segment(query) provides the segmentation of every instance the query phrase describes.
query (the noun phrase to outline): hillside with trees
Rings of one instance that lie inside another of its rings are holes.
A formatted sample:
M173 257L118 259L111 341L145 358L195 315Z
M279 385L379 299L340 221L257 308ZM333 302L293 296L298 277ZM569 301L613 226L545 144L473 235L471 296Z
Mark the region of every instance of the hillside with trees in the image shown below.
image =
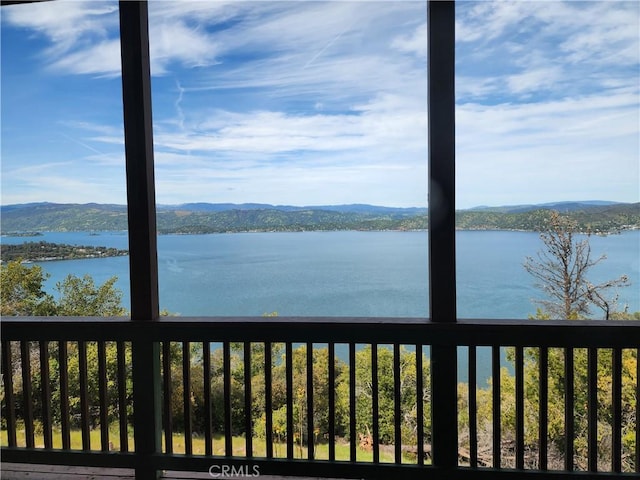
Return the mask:
M425 208L396 208L360 205L305 207L279 206L255 204L242 205L224 204L188 204L177 206L159 206L157 213L157 227L160 234L193 234L249 232L326 231L351 230L423 230L428 228L428 214ZM121 205L77 204L60 204L45 203L1 206L1 231L6 235L28 232L92 231L124 231L128 228L126 207ZM508 230L543 231L545 218L551 206L508 207L461 210L456 213L456 228L463 230ZM603 234L619 232L627 229L640 228L640 203L628 204L588 204L572 203L570 208L563 206L563 215L575 221L578 231Z

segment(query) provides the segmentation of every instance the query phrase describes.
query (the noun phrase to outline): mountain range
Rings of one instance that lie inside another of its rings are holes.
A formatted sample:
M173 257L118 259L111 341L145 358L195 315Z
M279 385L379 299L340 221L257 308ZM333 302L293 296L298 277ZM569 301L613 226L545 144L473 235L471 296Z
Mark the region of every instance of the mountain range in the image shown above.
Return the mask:
M222 203L189 203L178 205L157 205L157 225L159 233L180 233L184 234L265 231L354 230L415 230L427 228L428 210L420 207L400 208L362 204L309 206L274 205L251 203L244 204ZM623 203L603 201L578 201L492 207L481 206L456 212L457 227L461 229L478 230L542 230L548 210L555 210L574 219L581 231L609 233L631 228L640 228L640 203ZM88 203L84 204L62 204L42 202L0 206L0 224L2 234L48 231L115 231L128 229L126 205Z

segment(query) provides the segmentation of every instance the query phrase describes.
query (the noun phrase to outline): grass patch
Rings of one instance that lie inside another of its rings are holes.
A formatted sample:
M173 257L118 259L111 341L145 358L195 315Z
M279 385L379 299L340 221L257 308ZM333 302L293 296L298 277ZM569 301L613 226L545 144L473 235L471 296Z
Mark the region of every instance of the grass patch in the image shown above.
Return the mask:
M335 454L336 460L348 461L350 457L350 446L348 442L338 440L335 446ZM233 456L246 457L246 442L244 436L233 436L232 440ZM266 457L266 440L261 438L252 438L252 453L255 458ZM223 435L213 435L212 450L214 456L225 456L225 439ZM113 425L109 431L110 450L115 451L120 451L120 439L118 425ZM204 436L194 435L192 439L192 451L194 455L204 455L206 450ZM185 438L183 433L173 433L173 453L181 454L185 453ZM83 450L82 435L80 430L75 429L70 432L71 450ZM324 442L315 446L314 458L320 460L329 460L329 445ZM395 459L392 446L381 446L380 453L380 463L393 463ZM90 430L90 447L92 451L101 451L101 441L100 430ZM356 448L356 462L372 462L374 453ZM274 458L286 458L286 443L274 442L273 447ZM297 443L294 447L294 459L308 459L308 450L306 446L300 447ZM53 429L53 449L62 449L62 435L60 429ZM16 432L17 447L26 447L26 438L24 428L18 428ZM44 437L42 432L37 432L34 436L36 448L44 448ZM8 432L3 429L0 433L0 446L8 446ZM128 451L134 451L134 441L132 432L128 434ZM415 457L403 455L402 463L416 464ZM162 439L162 451L165 452L165 439L163 434Z

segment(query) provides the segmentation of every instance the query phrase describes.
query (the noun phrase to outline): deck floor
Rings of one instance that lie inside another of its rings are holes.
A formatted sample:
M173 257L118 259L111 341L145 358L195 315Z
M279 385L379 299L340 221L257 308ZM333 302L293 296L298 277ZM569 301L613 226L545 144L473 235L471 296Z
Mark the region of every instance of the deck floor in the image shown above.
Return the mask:
M0 464L0 479L5 480L131 480L135 478L133 469L121 469L90 467L79 467L52 465L4 463ZM209 480L213 477L207 473L166 471L161 478L167 480ZM310 477L287 477L267 475L259 475L262 480L320 480Z

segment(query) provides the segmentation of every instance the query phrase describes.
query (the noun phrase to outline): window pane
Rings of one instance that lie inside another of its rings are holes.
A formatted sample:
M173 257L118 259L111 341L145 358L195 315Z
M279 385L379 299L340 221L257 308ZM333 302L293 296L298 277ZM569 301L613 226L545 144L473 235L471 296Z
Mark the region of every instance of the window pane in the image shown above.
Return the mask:
M49 276L43 284L44 291L54 297L55 311L41 309L47 297L38 294L39 289L35 287L30 298L12 299L23 305L11 314L110 315L129 308L128 291L127 222L123 141L118 2L44 2L2 7L2 96L1 100L2 188L2 229L3 237L3 261L18 257L28 262L15 270L16 282L34 267ZM117 279L110 290L117 301L120 290L123 296L118 308L103 303L100 309L89 305L92 292L115 275ZM48 242L13 251L9 245L21 245L28 242ZM70 300L74 293L81 293L82 302ZM84 279L84 275L90 275L94 283ZM59 281L63 288L55 289Z
M281 315L427 316L426 209L426 7L420 2L333 2L179 3L157 2L149 5L155 127L156 187L159 206L160 307L186 315L256 315L277 312Z
M622 233L608 236L576 235L573 242L589 241L592 261L605 254L607 259L587 270L585 280L569 282L584 289L626 275L631 282L618 282L613 288L598 290L602 298L592 295L584 309L576 298L570 310L580 317L604 318L606 309L640 311L640 231L636 229L640 222L640 148L639 53L640 5L636 2L482 2L461 2L457 6L457 96L457 203L459 228L457 239L458 311L461 317L527 318L539 309L555 318L566 318L548 303L536 303L531 300L547 300L561 305L563 299L548 295L548 289L555 284L551 274L563 272L555 266L541 280L523 268L527 256L533 257L534 272L542 272L545 263L535 255L546 248L539 235L552 208L576 222L575 233Z

